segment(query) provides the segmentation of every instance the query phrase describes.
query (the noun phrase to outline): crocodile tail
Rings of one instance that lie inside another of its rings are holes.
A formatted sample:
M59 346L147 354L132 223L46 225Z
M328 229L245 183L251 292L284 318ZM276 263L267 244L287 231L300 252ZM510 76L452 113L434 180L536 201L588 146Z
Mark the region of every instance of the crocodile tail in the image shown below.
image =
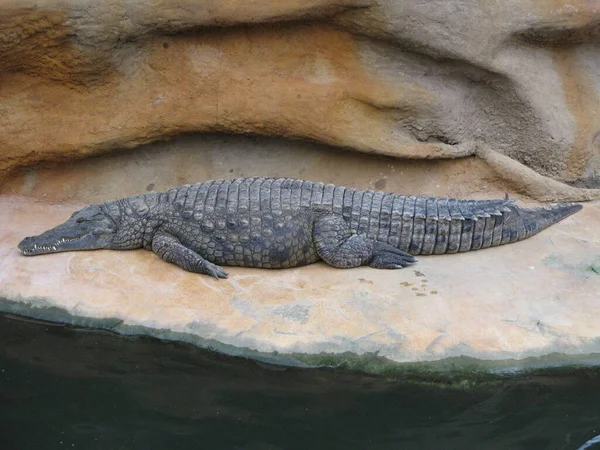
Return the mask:
M545 229L582 209L582 204L562 203L558 203L547 207L531 208L527 208L523 209L519 208L519 212L522 220L522 225L525 229L525 234L523 238L529 237Z

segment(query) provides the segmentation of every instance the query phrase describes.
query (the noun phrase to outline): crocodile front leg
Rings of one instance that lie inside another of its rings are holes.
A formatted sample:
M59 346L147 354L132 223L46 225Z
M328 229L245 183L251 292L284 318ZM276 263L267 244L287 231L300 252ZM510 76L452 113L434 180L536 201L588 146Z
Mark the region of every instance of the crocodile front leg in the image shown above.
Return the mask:
M164 232L159 232L153 237L152 244L152 250L164 260L168 262L173 263L188 271L197 273L206 274L217 278L227 278L228 274L220 267L206 260L194 251L186 247L174 236Z
M326 214L316 218L314 223L313 236L318 255L327 263L337 268L349 268L366 265L376 268L387 269L400 269L418 261L413 256L394 247L389 244L369 239L365 236L354 233L346 222L341 216L334 214Z

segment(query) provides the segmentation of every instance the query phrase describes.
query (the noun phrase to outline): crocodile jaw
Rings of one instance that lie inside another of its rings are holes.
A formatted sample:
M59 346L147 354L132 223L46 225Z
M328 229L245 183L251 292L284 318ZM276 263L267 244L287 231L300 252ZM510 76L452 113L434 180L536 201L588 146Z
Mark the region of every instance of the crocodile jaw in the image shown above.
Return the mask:
M20 242L18 248L21 254L25 256L31 256L77 250L87 250L99 248L93 244L90 234L80 236L70 237L65 236L61 237L44 236L49 233L47 232L41 235L33 237L27 237Z

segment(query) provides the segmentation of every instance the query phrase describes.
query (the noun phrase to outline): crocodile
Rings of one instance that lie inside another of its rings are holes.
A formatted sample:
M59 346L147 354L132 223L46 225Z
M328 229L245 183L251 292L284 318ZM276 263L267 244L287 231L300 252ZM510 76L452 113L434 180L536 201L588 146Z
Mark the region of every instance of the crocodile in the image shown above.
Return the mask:
M164 260L191 272L206 274L218 278L227 278L227 273L221 266L240 266L264 268L287 268L310 264L321 260L337 268L350 268L364 265L384 269L400 269L416 262L414 255L448 254L486 248L519 241L535 234L581 209L582 205L565 203L533 208L521 208L510 198L494 200L463 200L403 195L350 188L289 178L241 178L230 180L216 180L177 187L161 193L147 193L87 206L76 212L64 223L37 236L24 238L18 247L22 255L28 256L77 250L108 249L122 250L144 248L153 251Z

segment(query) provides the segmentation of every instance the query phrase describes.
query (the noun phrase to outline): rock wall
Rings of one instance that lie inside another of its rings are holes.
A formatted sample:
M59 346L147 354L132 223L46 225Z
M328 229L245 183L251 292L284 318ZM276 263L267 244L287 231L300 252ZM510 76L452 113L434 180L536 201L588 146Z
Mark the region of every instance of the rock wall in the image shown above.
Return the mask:
M60 161L169 138L184 132L250 133L311 140L351 149L406 158L453 158L477 155L532 196L542 199L585 199L600 197L600 191L569 188L543 176L588 187L600 187L600 1L449 0L406 2L387 0L304 0L300 1L174 0L96 2L89 0L0 1L0 168L3 172L44 161Z

